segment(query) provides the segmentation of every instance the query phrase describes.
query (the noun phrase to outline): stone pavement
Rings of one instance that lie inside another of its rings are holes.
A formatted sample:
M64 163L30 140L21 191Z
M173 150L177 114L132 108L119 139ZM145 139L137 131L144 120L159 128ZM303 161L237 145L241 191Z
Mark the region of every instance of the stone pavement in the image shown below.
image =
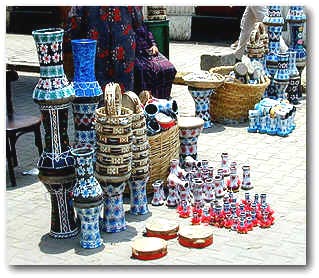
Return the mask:
M251 178L254 188L249 193L267 193L267 200L275 211L276 223L269 229L257 228L245 235L214 227L214 244L203 249L192 249L181 246L176 239L168 240L168 255L157 260L147 261L131 259L131 241L143 235L145 222L150 217L159 217L177 221L181 225L190 225L190 219L180 219L174 209L170 209L165 206L155 207L149 205L150 215L144 216L133 216L126 212L127 230L116 234L101 233L105 246L95 250L84 250L80 247L78 239L54 240L48 236L50 225L50 197L36 176L22 176L21 171L35 168L38 157L33 142L33 135L23 135L17 142L19 165L16 169L17 187L13 188L9 185L7 172L6 203L6 260L9 265L166 265L176 266L181 265L306 265L306 260L306 105L305 98L297 108L296 119L297 126L294 132L285 138L258 134L251 134L246 131L247 123L234 126L218 124L213 128L203 131L199 138L198 145L198 158L210 160L216 168L220 163L221 152L228 152L232 161L237 161L239 167L247 163L251 166ZM212 53L217 47L220 51L222 47L206 44L186 42L170 42L170 59L179 71L191 71L200 69L200 55ZM20 72L20 79L13 84L13 92L16 111L23 114L39 115L39 109L32 99L32 91L38 79L39 74ZM181 116L194 114L194 103L185 85L173 85L172 96L177 100ZM73 139L72 115L70 115L69 128L70 141ZM129 211L129 201L126 197L124 206L125 210ZM239 199L244 198L244 191L237 193Z

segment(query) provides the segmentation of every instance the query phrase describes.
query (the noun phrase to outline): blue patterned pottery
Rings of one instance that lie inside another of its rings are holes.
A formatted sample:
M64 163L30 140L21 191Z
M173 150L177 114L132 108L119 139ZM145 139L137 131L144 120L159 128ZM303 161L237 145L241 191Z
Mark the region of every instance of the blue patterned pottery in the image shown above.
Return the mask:
M149 178L148 177L142 180L135 180L129 179L128 183L130 190L130 213L134 215L143 215L149 213L147 202L146 187Z
M105 183L107 184L102 183L102 187L105 194L104 203L104 213L102 223L102 230L109 233L113 233L120 232L126 230L127 226L126 227L125 213L123 205L123 193L125 188L126 182L121 182L119 183Z
M96 132L93 126L95 119L95 110L97 109L100 98L103 93L99 84L96 80L95 73L95 68L96 40L88 39L71 40L74 64L74 78L73 85L75 92L75 98L73 101L73 110L75 130L75 148L80 147L95 147L96 137Z
M45 134L44 138L45 142L45 148L38 162L39 174L39 178L44 184L50 194L51 200L51 227L50 236L57 238L68 238L77 235L79 230L76 224L74 211L71 199L72 188L74 177L74 160L70 152L69 139L67 131L68 125L68 110L70 105L70 101L74 98L75 93L73 87L68 81L64 73L63 64L63 50L62 43L64 30L59 28L51 28L47 29L34 30L32 33L36 46L40 68L40 78L33 92L33 99L40 107Z
M204 120L204 124L203 127L204 129L209 128L214 126L212 122L211 123L210 112L210 97L213 92L213 89L204 89L188 86L188 89L195 102L195 115L200 118Z
M72 149L71 154L75 157L76 180L73 190L74 206L81 223L81 230L80 243L83 248L95 248L101 246L102 242L99 230L99 217L102 206L103 196L102 188L94 176L93 161L94 150L89 148L82 148Z

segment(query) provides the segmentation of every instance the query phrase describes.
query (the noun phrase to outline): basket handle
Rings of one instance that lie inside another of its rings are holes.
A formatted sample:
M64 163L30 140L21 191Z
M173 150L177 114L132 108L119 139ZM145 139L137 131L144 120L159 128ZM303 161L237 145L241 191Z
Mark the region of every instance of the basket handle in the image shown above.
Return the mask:
M138 114L142 112L143 111L142 104L139 98L134 92L130 91L126 91L124 94L128 96L132 101L134 105L134 109L133 113L137 113Z
M106 84L104 93L105 103L105 113L108 115L120 115L121 113L122 98L121 89L118 83L115 83L111 82L107 84Z

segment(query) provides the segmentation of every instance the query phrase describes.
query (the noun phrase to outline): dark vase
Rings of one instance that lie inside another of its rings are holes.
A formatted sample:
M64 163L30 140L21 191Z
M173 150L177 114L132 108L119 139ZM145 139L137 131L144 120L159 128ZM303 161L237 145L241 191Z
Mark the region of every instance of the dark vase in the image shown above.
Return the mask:
M296 65L298 69L300 77L302 71L306 64L307 53L303 45L304 41L303 40L303 35L304 27L306 20L306 16L304 10L302 6L291 6L287 14L286 19L288 26L290 34L290 42L289 49L295 51L296 51ZM302 95L302 92L299 85L298 87L298 95L299 99Z
M294 104L298 104L299 103L298 98L299 97L300 77L298 70L296 66L296 51L290 50L289 53L289 61L288 65L289 71L289 81L288 86L286 90L287 94L287 97L290 103Z
M266 54L265 61L268 74L270 79L270 83L266 90L265 95L270 98L276 99L277 97L276 87L274 83L274 76L277 70L278 62L277 54L279 53L280 49L280 39L284 23L284 19L281 13L280 6L268 6L268 11L266 15L263 20L263 22L267 27L268 38L269 42L268 53Z
M76 182L73 190L74 206L81 223L81 232L80 243L83 248L96 248L102 245L102 241L99 229L99 218L103 203L103 192L100 185L94 176L93 160L94 150L89 148L81 148L73 149L71 152L75 159L76 178Z
M88 39L80 39L76 40L71 40L74 64L74 77L73 84L75 92L75 98L72 103L74 119L75 137L75 141L74 148L83 147L95 147L96 139L96 132L93 126L95 119L95 111L102 95L102 91L100 86L95 77L95 68L96 40Z
M39 105L42 115L42 121L45 133L45 148L38 162L39 174L39 178L44 184L51 196L51 228L50 235L55 238L68 238L77 235L79 230L76 224L74 210L72 204L72 187L74 179L74 160L70 152L69 139L67 131L68 123L68 110L75 93L73 87L68 81L64 73L63 64L62 42L64 30L57 28L36 30L32 32L35 41L40 67L40 78L33 92L33 99Z

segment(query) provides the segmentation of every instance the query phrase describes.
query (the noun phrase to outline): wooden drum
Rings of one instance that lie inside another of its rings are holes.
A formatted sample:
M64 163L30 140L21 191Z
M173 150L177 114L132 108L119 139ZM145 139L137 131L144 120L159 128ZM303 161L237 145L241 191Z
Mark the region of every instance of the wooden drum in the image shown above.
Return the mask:
M153 219L149 221L148 221L145 226L146 230L146 236L151 237L156 237L161 238L165 240L167 240L175 238L178 236L179 225L175 222L164 219Z
M196 225L194 226L188 226L180 228L178 235L179 235L178 240L180 244L186 247L197 248L203 248L208 246L212 244L213 242L213 231L211 227L207 226Z
M160 258L166 255L167 253L167 242L164 240L160 238L156 237L145 237L141 238L135 239L131 246L132 248L132 257L137 259L144 260L151 260Z

